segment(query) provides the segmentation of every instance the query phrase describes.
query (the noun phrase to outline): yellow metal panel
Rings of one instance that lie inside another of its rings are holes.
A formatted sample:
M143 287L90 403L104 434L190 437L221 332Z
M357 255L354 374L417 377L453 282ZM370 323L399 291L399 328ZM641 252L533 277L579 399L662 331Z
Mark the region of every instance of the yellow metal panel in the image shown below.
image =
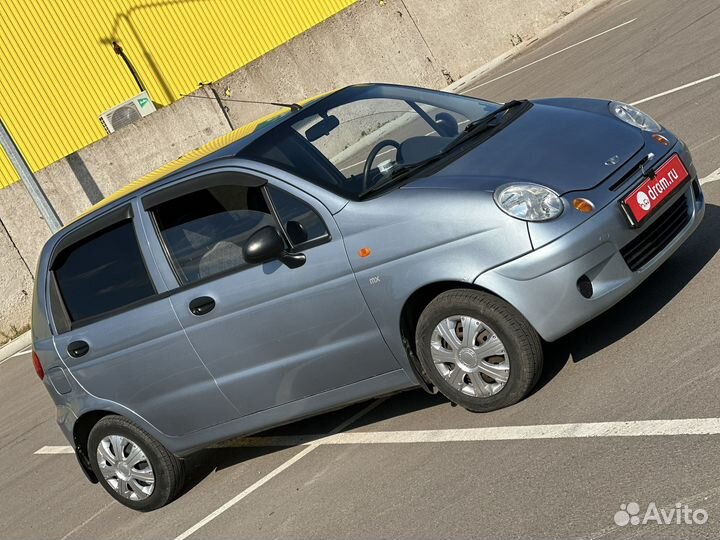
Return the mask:
M103 137L105 133L97 117L103 112L140 92L122 60L113 52L111 43L114 39L121 44L137 69L153 100L160 105L165 105L196 89L199 83L218 79L232 72L352 4L354 0L0 0L0 115L33 169L37 170ZM6 156L0 151L0 189L18 180Z

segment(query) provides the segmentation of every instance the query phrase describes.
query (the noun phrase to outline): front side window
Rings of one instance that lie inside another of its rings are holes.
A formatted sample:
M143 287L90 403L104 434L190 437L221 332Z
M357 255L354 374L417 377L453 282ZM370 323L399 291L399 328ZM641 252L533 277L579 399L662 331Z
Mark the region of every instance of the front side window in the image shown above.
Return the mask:
M132 220L127 219L82 240L61 252L53 264L53 270L59 291L70 319L74 323L94 318L151 297L156 293L145 266L134 230Z
M298 246L324 238L329 234L325 225L320 217L314 209L303 201L274 186L267 186L279 218L280 222L293 246Z
M236 184L231 181L224 185L214 182L212 186L194 191L162 203L152 208L158 230L166 247L172 265L181 284L189 284L234 269L240 269L248 265L242 255L243 247L251 235L261 227L276 226L260 187L249 187Z

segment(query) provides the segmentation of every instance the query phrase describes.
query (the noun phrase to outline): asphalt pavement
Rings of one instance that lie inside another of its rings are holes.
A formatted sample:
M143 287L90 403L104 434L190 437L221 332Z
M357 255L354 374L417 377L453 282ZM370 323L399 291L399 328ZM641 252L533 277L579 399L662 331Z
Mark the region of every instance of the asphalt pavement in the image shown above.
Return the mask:
M720 164L720 5L716 0L617 0L607 3L459 90L494 100L559 96L589 96L634 102L684 139L693 153L708 203L705 220L693 237L643 285L610 311L546 348L546 370L533 395L511 408L487 414L473 414L416 390L348 408L264 434L254 447L240 440L201 452L189 462L190 479L181 498L151 515L135 513L115 502L98 486L88 485L71 454L35 454L67 445L55 423L53 404L35 375L27 352L0 362L0 538L108 539L325 538L645 537L710 538L720 537L720 429L720 365L720 302L720 181L715 181ZM349 423L338 443L314 443L312 438Z

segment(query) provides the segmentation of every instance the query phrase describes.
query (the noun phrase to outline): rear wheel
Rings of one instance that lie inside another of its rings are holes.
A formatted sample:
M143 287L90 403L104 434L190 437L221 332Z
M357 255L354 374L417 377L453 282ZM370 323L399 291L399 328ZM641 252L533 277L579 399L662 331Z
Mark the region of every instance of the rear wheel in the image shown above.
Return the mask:
M183 484L182 462L145 431L127 419L119 416L106 416L99 421L90 432L88 443L88 453L93 471L106 491L117 500L130 508L140 511L150 511L164 506L173 499Z
M486 412L512 405L526 396L537 382L542 370L543 359L540 338L525 318L505 301L490 294L474 290L456 289L441 294L429 303L421 315L417 326L416 337L417 354L429 379L447 398L471 411Z

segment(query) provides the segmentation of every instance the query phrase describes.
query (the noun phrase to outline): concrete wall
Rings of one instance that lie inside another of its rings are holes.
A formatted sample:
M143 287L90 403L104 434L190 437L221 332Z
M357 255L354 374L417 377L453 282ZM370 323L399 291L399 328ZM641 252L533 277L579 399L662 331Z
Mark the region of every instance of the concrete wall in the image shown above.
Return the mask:
M2 323L0 327L0 344L8 341L29 328L29 313L32 290L32 276L4 227L0 226L0 252L3 256L2 261L2 270L0 274L0 312L2 316Z
M527 41L541 30L588 2L583 0L361 0L353 6L216 83L219 89L230 88L233 97L244 99L295 101L350 84L365 82L387 82L441 88L463 76L523 41ZM249 122L273 109L227 102L231 119L237 126Z
M222 96L228 88L233 99L276 101L295 101L353 83L364 82L390 82L441 88L530 37L589 0L369 0L361 0L350 8L214 84ZM64 222L69 221L93 203L131 181L225 133L275 109L271 106L251 105L225 101L230 123L208 89L195 91L196 98L185 98L38 172L37 177ZM21 184L17 183L0 191L0 246L3 256L0 262L0 345L28 325L32 279L39 251L50 233Z

